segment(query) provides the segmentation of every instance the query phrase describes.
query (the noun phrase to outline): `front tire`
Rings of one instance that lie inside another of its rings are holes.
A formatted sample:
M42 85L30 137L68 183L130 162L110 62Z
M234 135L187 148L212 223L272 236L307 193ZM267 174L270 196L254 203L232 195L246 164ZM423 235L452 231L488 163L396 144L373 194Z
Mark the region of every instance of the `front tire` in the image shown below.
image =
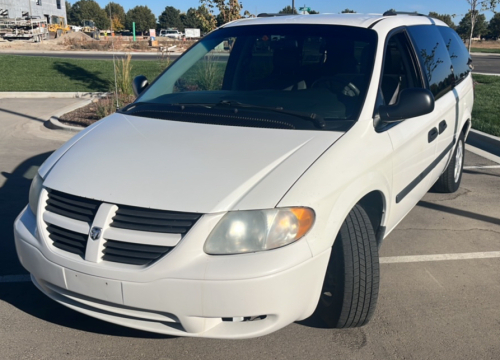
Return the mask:
M444 172L439 178L432 188L433 191L444 193L454 193L459 189L461 182L463 170L464 158L465 151L464 138L464 134L462 133L458 140L456 147L451 160Z
M373 315L377 302L379 287L379 259L377 243L373 227L366 212L360 205L356 205L351 211L344 222L334 244L328 267L318 308L321 317L331 328L346 328L359 327L367 324Z

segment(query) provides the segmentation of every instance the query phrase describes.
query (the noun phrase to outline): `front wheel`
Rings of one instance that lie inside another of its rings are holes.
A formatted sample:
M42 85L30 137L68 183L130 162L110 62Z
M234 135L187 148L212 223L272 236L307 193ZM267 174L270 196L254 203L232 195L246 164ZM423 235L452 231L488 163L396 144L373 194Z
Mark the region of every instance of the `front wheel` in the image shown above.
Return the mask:
M448 165L444 172L440 177L433 187L432 190L443 193L454 193L459 189L462 177L464 160L465 151L464 140L464 134L462 133L458 140L456 147L451 160Z
M360 205L356 205L351 211L344 222L334 244L326 274L318 308L319 313L323 319L332 328L347 328L364 326L371 319L376 306L379 288L379 259L377 243L373 227L366 212Z

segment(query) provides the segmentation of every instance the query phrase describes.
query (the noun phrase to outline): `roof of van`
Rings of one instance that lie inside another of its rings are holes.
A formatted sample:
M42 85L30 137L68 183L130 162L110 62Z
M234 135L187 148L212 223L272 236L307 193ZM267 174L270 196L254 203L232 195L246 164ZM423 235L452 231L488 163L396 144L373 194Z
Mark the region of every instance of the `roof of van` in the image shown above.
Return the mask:
M381 14L326 14L274 16L271 14L261 17L240 19L222 26L225 27L248 25L281 24L314 24L337 25L350 26L368 28L373 26L378 23L386 23L383 25L391 25L394 27L405 25L433 25L448 26L443 22L424 15L412 14L401 14L385 16Z

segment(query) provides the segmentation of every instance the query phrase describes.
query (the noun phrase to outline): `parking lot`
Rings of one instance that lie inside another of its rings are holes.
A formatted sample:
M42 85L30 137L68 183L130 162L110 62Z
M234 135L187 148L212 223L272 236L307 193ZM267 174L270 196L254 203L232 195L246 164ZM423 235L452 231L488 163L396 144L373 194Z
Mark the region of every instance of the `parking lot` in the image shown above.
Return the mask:
M248 340L235 341L168 337L125 328L94 319L65 308L41 294L29 281L15 254L12 226L14 219L27 203L30 179L43 160L72 135L43 128L43 121L56 111L80 100L60 99L18 100L0 99L0 359L287 359L499 359L500 353L500 164L467 150L462 186L456 194L429 193L383 243L381 251L381 287L376 313L370 324L360 329L329 330L315 317L296 323L265 337Z

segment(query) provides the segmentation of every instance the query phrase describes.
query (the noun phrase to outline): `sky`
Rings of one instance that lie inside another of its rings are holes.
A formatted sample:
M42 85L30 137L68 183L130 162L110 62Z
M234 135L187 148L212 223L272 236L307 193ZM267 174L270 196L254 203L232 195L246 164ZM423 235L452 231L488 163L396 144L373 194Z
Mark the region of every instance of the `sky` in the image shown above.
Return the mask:
M457 14L453 21L457 24L467 12L468 8L467 0L366 0L296 0L294 5L298 8L305 5L321 13L338 13L347 8L354 10L359 13L381 13L392 8L401 11L415 11L426 14L432 11L442 14ZM173 6L184 12L191 7L197 7L201 4L199 0L166 1L156 0L145 2L138 0L113 0L125 7L125 11L137 5L142 5L147 4L156 16L159 16L166 6ZM286 6L292 4L292 0L240 0L244 8L254 14L266 12L278 12ZM103 7L111 0L96 0ZM487 11L485 14L488 20L492 17L493 13ZM73 4L77 0L68 0Z

